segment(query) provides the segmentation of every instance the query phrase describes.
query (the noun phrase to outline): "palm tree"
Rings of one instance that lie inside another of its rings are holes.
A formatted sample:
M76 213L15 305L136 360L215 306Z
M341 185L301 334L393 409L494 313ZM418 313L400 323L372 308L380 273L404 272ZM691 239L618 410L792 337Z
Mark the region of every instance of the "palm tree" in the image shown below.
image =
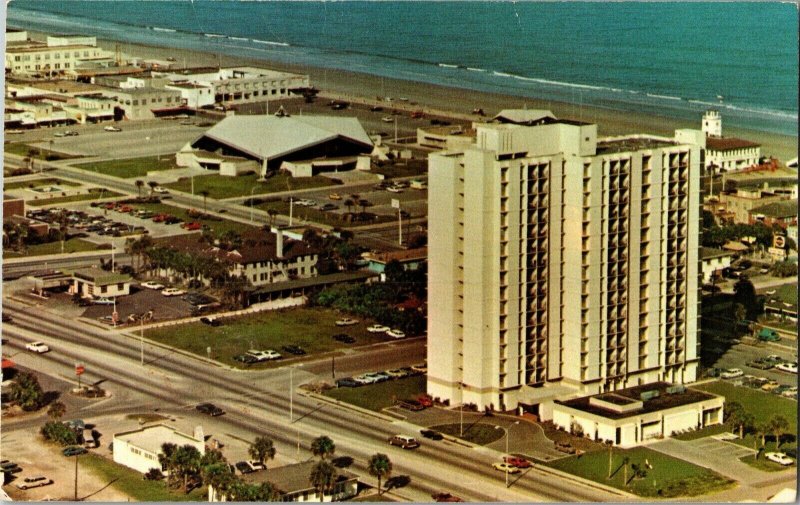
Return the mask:
M256 438L254 442L250 444L248 451L251 458L258 461L262 464L266 466L266 460L274 459L276 452L273 441L269 438L265 436L261 436Z
M377 453L371 457L368 463L368 468L369 474L378 478L378 493L381 494L381 479L390 477L392 470L392 464L387 455L381 453Z
M141 192L144 185L145 184L144 181L140 180L136 180L135 182L136 188L137 186L138 197L141 198Z
M200 469L200 463L201 455L197 448L188 444L178 448L173 454L174 467L179 477L182 477L183 481L182 487L185 493L188 489L189 478L197 475Z
M327 456L332 456L335 452L335 442L327 436L322 435L314 439L311 444L311 451L313 455L320 457L320 459L325 460Z
M738 402L734 401L727 405L726 404L725 415L726 421L730 424L732 428L738 428L739 434L739 438L743 438L744 429L749 427L753 424L754 420L753 416L744 410L743 406Z
M237 480L237 478L231 470L227 462L220 462L209 465L203 467L201 473L203 485L211 487L217 495L218 499L224 496L226 496Z
M779 414L772 417L769 422L770 429L775 436L776 446L776 450L780 447L781 441L781 436L789 430L789 424L787 419L782 415Z
M174 466L173 455L177 449L177 445L173 443L163 443L161 446L161 450L158 456L158 460L161 465L161 468L168 473L168 478L164 481L167 486L177 477L173 471Z
M761 447L765 446L765 439L766 435L770 430L768 424L763 422L757 422L754 426L755 437L754 444L754 448L758 448L756 447L759 436L761 440Z
M264 482L257 486L253 486L255 489L255 501L264 502L270 502L277 501L280 497L279 491L275 488L273 484L269 482Z
M153 196L155 188L159 186L158 182L154 181L148 181L147 185L149 186L150 190L150 196Z
M348 213L350 213L352 208L354 205L354 200L350 199L346 199L344 202L344 204L347 208L348 209Z
M362 213L366 212L366 208L369 204L369 201L365 199L360 199L358 200L358 204L362 209Z
M208 189L204 189L200 191L199 190L199 194L204 197L203 198L204 210L204 214L208 213L207 212L207 199L210 193Z
M313 467L309 477L309 481L316 490L321 501L323 501L324 494L332 488L336 481L337 476L335 467L330 463L324 460L319 462Z
M47 413L50 418L54 421L58 421L64 415L66 411L66 407L64 403L59 401L57 401L52 403L48 409Z

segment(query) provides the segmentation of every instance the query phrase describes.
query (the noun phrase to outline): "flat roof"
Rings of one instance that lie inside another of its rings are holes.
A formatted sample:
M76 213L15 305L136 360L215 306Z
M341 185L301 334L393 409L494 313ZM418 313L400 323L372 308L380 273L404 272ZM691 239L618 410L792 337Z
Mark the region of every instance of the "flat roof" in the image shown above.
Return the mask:
M317 461L313 460L295 464L272 468L267 471L254 472L241 477L244 481L251 484L258 484L266 482L270 482L284 494L313 489L313 485L309 482L309 476ZM357 479L356 475L346 470L337 468L336 473L337 475L336 482L348 481Z
M649 149L656 149L678 145L676 142L654 137L642 136L631 136L618 139L608 140L598 140L596 152L597 155L622 152L632 152Z
M396 260L401 263L423 260L427 258L428 251L426 247L420 248L371 254L363 258L367 260L382 263L387 263L393 260Z
M718 137L706 136L706 149L709 150L724 151L748 148L760 147L760 144L746 140L733 137Z
M128 282L132 280L130 276L126 274L108 272L102 269L89 267L90 268L84 268L72 270L71 274L76 277L92 282L99 285L107 285Z
M7 48L7 52L19 53L26 52L35 52L43 50L51 50L56 51L78 49L95 49L102 50L95 46L80 44L82 45L75 44L54 46L50 46L42 44L34 47Z
M732 256L731 252L720 249L707 247L701 247L700 252L701 260L712 259L716 258Z
M43 81L19 83L12 83L16 86L27 86L32 88L45 90L53 92L66 93L93 91L98 91L104 89L103 87L97 85L70 80L61 80L57 81Z
M174 428L160 424L142 428L137 430L115 434L113 439L120 439L136 447L155 454L161 453L161 446L165 443L173 443L179 446L187 444L204 444L204 441L196 439L192 436L178 431Z
M353 272L342 272L305 279L300 279L284 282L273 283L258 288L253 291L253 294L267 294L292 289L300 289L308 287L324 286L339 283L363 281L367 279L380 276L376 273L368 270L361 270Z
M564 401L557 400L554 402L571 408L611 419L619 419L636 416L646 413L654 412L714 399L719 396L697 390L686 388L683 392L671 394L665 391L675 385L664 382L657 382L650 384L642 385L611 392L614 396L642 402L642 408L623 412L615 412L590 403L590 398L597 397L602 400L609 401L608 393L582 397ZM640 394L651 391L658 391L659 395L653 399L642 400Z
M792 199L775 202L754 208L750 212L751 215L762 214L769 217L779 218L798 217L798 199Z

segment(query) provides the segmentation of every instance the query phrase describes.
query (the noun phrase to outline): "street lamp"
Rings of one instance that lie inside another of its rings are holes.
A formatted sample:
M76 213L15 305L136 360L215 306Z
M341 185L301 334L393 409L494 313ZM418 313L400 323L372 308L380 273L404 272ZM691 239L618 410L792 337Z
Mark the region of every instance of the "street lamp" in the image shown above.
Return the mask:
M505 430L505 439L506 444L505 449L505 455L504 460L508 465L509 447L509 435L510 433L509 429L501 426L497 425L493 428L497 429L501 429ZM506 487L509 488L509 472L506 468L505 475L505 479ZM512 426L514 425L518 425L520 421L515 421Z
M290 367L290 403L289 418L290 424L294 423L293 414L293 373L294 369L302 366L302 364L298 364Z

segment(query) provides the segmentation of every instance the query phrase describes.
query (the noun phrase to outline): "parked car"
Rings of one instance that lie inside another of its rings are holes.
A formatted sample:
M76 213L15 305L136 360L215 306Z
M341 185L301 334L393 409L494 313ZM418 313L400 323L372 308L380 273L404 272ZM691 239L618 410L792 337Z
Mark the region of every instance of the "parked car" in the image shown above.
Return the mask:
M433 405L433 399L430 395L426 394L421 394L417 399L420 403L426 407L432 407Z
M411 411L420 411L426 408L419 401L411 399L407 399L405 400L401 400L397 403L400 407Z
M392 377L382 372L373 372L365 374L364 375L375 378L375 382L383 382L388 380Z
M772 363L764 361L763 359L757 359L750 362L746 363L747 366L758 369L763 370L771 369L774 365Z
M221 326L222 324L218 319L214 318L205 317L201 317L199 321L205 324L215 327Z
M196 222L190 222L181 224L182 228L190 231L194 231L199 230L202 228L202 224L199 222L194 221Z
M761 386L761 389L765 391L771 391L776 389L781 385L777 382L775 381L771 381Z
M255 460L248 460L247 463L256 471L263 470L267 469L265 465L259 461Z
M164 194L168 194L169 192L167 189L161 186L157 186L153 188L153 190L155 193Z
M405 333L398 329L390 329L390 330L386 332L386 335L393 338L397 339L401 339L406 337Z
M427 364L423 363L421 364L412 365L411 368L414 371L421 373L427 373Z
M530 461L526 459L521 457L511 456L505 456L503 460L507 463L517 468L524 469L529 468L532 466Z
M404 449L414 449L420 446L419 442L414 438L409 436L403 435L398 434L389 438L388 442L390 445L402 447Z
M238 469L241 474L247 474L255 472L255 469L246 461L240 461L235 464L236 469Z
M43 476L26 477L23 482L15 486L21 490L25 490L44 486L48 485L53 484L53 481Z
M390 186L386 188L386 191L393 193L402 193L403 191L402 189L395 186Z
M520 469L508 463L504 462L500 462L498 463L494 463L493 466L494 469L508 473L514 474L520 472Z
M116 301L112 298L105 297L101 297L99 298L93 298L92 300L92 304L99 305L114 305Z
M337 193L332 193L327 197L332 200L341 200L342 198L342 196Z
M258 363L260 360L257 358L248 354L240 354L242 355L237 355L232 358L233 360L247 364L251 364Z
M372 376L366 373L353 377L353 380L361 385L372 384L378 382L377 378Z
M336 387L358 387L364 384L357 381L350 377L347 377L336 380Z
M22 471L22 468L18 464L8 460L4 460L0 462L0 470L3 473L17 473Z
M224 410L211 403L202 403L195 406L196 410L204 414L209 415L213 417L219 416L225 414Z
M419 431L423 437L433 440L441 440L445 437L439 432L434 430L427 429L423 429Z
M306 351L301 347L297 345L291 344L293 345L287 345L282 347L282 351L283 350L288 353L295 355L305 355Z
M119 132L123 131L119 128L114 126L109 125L109 126L104 127L104 131L111 132Z
M355 319L349 318L344 318L336 321L335 324L337 326L349 326L354 325L359 323L359 321Z
M798 366L796 362L792 363L783 363L776 366L777 369L783 371L796 374L798 373Z
M345 334L337 334L332 336L333 339L344 343L349 344L355 343L355 338L349 335Z
M176 288L165 288L161 293L165 296L169 297L174 296L180 296L185 295L186 291Z
M409 375L408 371L401 369L391 369L393 370L388 370L384 372L387 375L394 379L398 378L402 378L407 376Z
M431 496L435 502L465 502L462 498L447 492L436 492L431 494Z
M33 352L40 353L45 353L50 351L49 346L39 341L26 344L26 350Z
M263 351L259 350L249 350L245 353L256 358L260 361L267 361L279 359L282 357L279 353L273 350L267 350Z
M75 456L87 453L88 452L86 448L79 446L68 446L61 451L64 456Z
M163 284L153 281L147 281L140 284L140 286L144 288L156 290L160 290L164 289L165 286Z
M390 327L378 324L375 324L367 328L367 331L371 333L381 333L389 331L391 329Z
M320 207L321 212L322 211L332 211L338 209L338 206L334 204L328 203L325 204Z
M728 369L720 374L720 377L724 379L730 379L740 377L744 375L744 373L741 369L735 368L730 368L732 369Z
M794 464L794 460L783 453L779 452L769 452L765 454L767 459L774 462L784 466L789 466Z

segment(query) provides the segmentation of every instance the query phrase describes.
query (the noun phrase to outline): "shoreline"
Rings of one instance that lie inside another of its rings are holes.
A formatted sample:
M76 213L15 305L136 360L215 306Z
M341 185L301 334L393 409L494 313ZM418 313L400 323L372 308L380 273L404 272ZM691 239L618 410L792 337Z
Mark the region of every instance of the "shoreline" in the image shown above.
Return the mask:
M695 122L641 112L631 112L592 106L479 91L378 76L358 72L286 63L260 58L233 56L195 50L117 41L106 38L97 38L98 46L111 51L118 45L123 54L144 59L158 59L175 58L175 68L199 66L256 66L310 75L311 84L323 92L370 99L379 96L406 97L420 107L448 111L461 115L470 114L473 108L481 108L490 116L503 109L516 108L548 109L558 117L596 123L601 136L643 133L670 136L679 128L700 129L701 119L699 113ZM784 162L797 156L798 140L795 136L725 126L723 117L723 131L727 137L738 137L762 144L762 156L774 156ZM42 32L29 30L30 35L43 36Z

